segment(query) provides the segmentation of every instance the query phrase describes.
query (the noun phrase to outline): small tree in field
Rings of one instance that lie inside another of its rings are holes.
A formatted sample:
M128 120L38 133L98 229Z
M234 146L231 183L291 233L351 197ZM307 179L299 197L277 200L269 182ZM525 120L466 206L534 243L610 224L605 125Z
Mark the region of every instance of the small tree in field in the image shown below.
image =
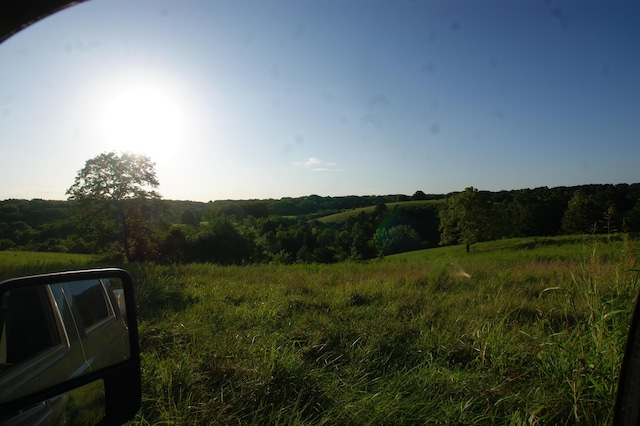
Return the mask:
M472 187L467 187L465 191L457 194L448 199L446 207L440 211L440 224L439 229L441 233L440 242L441 245L453 244L465 244L467 253L469 252L470 246L489 237L492 231L492 219L490 205L478 191Z
M599 218L599 212L594 202L592 197L580 190L576 190L569 201L562 220L562 230L568 234L575 234L595 231L597 222Z
M154 190L159 184L154 167L155 165L148 156L129 153L118 154L111 152L101 154L87 161L84 167L78 173L73 184L66 192L68 199L77 201L86 224L97 232L102 242L106 243L113 234L119 235L119 241L127 261L148 257L150 246L148 238L151 230L150 213L148 200L156 200L162 197Z

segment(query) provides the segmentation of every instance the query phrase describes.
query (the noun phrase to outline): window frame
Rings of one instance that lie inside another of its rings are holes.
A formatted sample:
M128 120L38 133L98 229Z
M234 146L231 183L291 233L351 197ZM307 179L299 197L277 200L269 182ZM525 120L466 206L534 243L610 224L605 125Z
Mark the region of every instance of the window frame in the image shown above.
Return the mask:
M56 329L52 331L57 334L58 343L42 350L30 356L16 364L8 366L3 372L0 381L0 400L4 400L17 389L24 391L30 381L42 374L70 353L71 349L70 339L61 314L61 308L58 304L52 290L51 285L44 286L46 304L50 311L48 316L53 319L51 327ZM3 323L2 328L2 336L4 336L4 331L5 327ZM2 346L7 342L2 338ZM19 395L21 391L15 392Z
M70 307L76 324L76 329L82 338L91 338L110 325L117 318L114 306L102 279L98 279L94 286L99 286L101 295L104 302L107 313L107 315L87 326L85 323L85 319L79 307L77 295L72 290L68 282L63 285L66 301ZM90 285L87 289L91 288Z

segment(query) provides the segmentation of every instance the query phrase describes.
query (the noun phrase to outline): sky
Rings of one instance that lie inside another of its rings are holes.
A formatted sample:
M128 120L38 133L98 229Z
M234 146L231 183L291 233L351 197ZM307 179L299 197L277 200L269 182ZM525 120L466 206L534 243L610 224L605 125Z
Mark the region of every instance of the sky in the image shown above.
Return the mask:
M411 194L419 190L431 194L446 194L469 186L492 191L528 188L640 182L640 2L629 0L465 0L90 0L41 20L0 44L0 199L62 199L86 160L109 151L147 154L154 163L160 184L158 190L165 199L201 201L295 197L315 194L323 196Z

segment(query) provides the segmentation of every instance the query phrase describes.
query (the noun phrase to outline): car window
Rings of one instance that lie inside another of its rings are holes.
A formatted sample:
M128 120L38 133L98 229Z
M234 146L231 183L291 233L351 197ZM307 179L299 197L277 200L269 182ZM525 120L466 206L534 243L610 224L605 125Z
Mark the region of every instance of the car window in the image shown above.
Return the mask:
M157 165L160 193L169 200L217 201L312 196L412 194L419 189L428 194L445 194L472 186L491 191L599 183L616 183L637 181L640 70L637 2L627 0L571 2L539 1L258 1L148 1L92 0L56 14L9 38L0 50L0 123L5 153L0 160L0 198L64 199L75 173L87 159L105 151L129 151L148 155Z
M416 201L468 189L469 200L477 199L473 188L503 194L483 204L469 231L456 229L457 216L447 228L464 235L466 249L478 239L504 239L526 233L541 247L545 237L573 228L582 234L592 223L612 231L613 205L600 206L576 196L574 222L563 220L570 186L638 182L640 122L640 9L637 1L489 0L192 0L93 0L46 19L7 41L0 50L0 197L83 201L69 193L75 172L100 153L128 151L148 155L158 169L159 191L167 201L190 200L199 209L178 214L158 233L140 217L159 224L154 203L135 210L136 196L118 216L96 207L73 217L82 231L49 237L55 229L22 222L17 206L9 205L0 225L0 247L114 255L113 259L183 263L278 264L374 260L405 248L453 244L439 226L440 201L410 225L401 224L388 206L415 192ZM270 313L258 297L239 297L233 284L209 312L209 295L191 298L191 288L227 289L227 279L146 275L138 303L145 320L172 314L168 330L146 326L141 344L167 358L167 388L185 396L189 377L205 383L207 403L212 387L232 377L261 385L247 394L268 396L258 405L271 408L274 395L294 396L296 407L331 411L336 406L350 407L336 423L361 420L352 412L377 412L385 391L377 377L390 371L393 381L421 384L394 392L398 409L385 418L401 422L435 410L432 405L401 418L405 410L419 405L402 397L464 383L454 423L465 424L473 405L488 407L476 424L511 410L511 422L536 422L539 411L560 411L554 395L531 402L519 396L540 394L557 369L536 370L541 359L554 360L560 337L582 325L582 314L568 315L569 304L540 309L543 298L561 298L560 285L579 283L560 267L542 278L509 267L495 273L463 266L478 259L460 252L441 266L430 258L416 276L391 281L385 288L412 287L435 291L423 300L444 300L450 293L479 291L476 298L427 309L427 302L397 303L397 319L378 343L369 332L348 329L351 308L394 314L396 309L385 297L348 291L360 278L344 280L342 306L329 310L303 278ZM80 334L90 335L98 349L111 339L101 328L122 311L121 295L94 281L66 290ZM593 399L591 390L611 390L597 379L616 375L599 361L616 357L600 350L593 365L585 357L580 333L574 335L583 353L566 351L567 381L558 380L568 406ZM323 225L309 221L348 209L323 207L324 198L372 195L394 198L363 206L379 214L361 213L363 219ZM189 332L203 348L223 340L223 349L185 357L195 368L174 369L175 355L166 340L182 345ZM353 402L312 381L325 359L332 378L340 376L357 395ZM504 344L514 351L493 359L503 349L488 338L530 321L541 324L539 341L524 330ZM222 305L245 310L264 321L227 334L226 326L245 321L219 320ZM502 283L520 282L537 284L523 292L527 303L495 306L509 290ZM638 196L617 217L618 230L639 226ZM274 354L266 371L234 361L248 354ZM317 309L321 330L304 329L314 321L284 321L285 315ZM257 292L272 296L274 283L262 270L250 278ZM198 332L179 311L192 305L212 334ZM444 311L473 312L470 306L484 308L472 321L446 321ZM490 366L496 367L495 386L476 392ZM404 352L416 357L384 369L377 359L394 360ZM327 290L339 285L345 272L326 273ZM250 409L225 422L262 419ZM345 309L345 325L322 313ZM568 409L563 422L580 421L577 409ZM428 340L451 324L451 338ZM347 371L340 367L361 354L363 362ZM183 412L193 415L201 402L194 397ZM274 356L291 342L291 360ZM609 311L593 335L609 329ZM251 343L246 352L231 345L244 340ZM506 191L523 191L511 205ZM476 366L479 373L466 381L466 371ZM557 197L548 196L547 188L559 188ZM540 345L519 346L525 338ZM533 385L513 392L519 382ZM585 210L597 218L581 220ZM317 404L305 394L322 396ZM268 208L254 200L272 200ZM334 357L333 346L346 350ZM270 322L281 328L271 334ZM598 316L587 312L585 322Z
M69 294L72 307L77 311L82 326L85 332L89 333L98 325L102 322L115 317L114 310L110 300L107 295L106 290L100 280L87 281L77 282L72 285L65 285L65 291Z
M2 334L0 338L0 369L16 365L48 349L60 345L63 341L63 333L59 317L53 304L53 299L48 287L41 286L12 290L4 295L0 309L0 321Z

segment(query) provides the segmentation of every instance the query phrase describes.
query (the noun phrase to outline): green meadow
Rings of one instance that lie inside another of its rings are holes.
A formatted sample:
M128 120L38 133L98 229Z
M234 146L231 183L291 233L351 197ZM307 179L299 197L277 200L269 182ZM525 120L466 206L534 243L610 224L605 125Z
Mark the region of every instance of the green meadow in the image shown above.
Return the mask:
M8 251L0 251L0 280L26 275L31 275L44 273L57 272L75 269L83 269L95 267L107 266L107 262L95 255L45 252Z
M638 290L637 247L633 241L611 236L514 239L475 244L467 255L462 245L406 253L364 263L222 266L209 264L157 265L148 263L126 265L136 281L142 364L143 406L133 424L309 424L379 425L400 424L611 424L618 375L633 304ZM3 259L3 268L11 267L11 260Z

